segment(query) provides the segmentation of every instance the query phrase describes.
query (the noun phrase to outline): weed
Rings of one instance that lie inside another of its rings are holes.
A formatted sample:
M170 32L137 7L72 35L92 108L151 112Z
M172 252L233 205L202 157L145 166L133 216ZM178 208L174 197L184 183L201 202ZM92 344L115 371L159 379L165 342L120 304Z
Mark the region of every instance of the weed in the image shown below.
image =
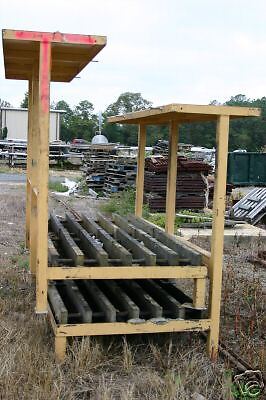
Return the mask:
M68 191L68 187L65 185L59 182L49 182L49 190L57 192L66 192Z
M100 208L103 211L107 213L117 213L123 216L125 216L129 214L134 214L135 210L135 190L130 188L118 193L113 194L107 202L103 204ZM149 215L148 207L144 204L143 211L143 217L145 218Z

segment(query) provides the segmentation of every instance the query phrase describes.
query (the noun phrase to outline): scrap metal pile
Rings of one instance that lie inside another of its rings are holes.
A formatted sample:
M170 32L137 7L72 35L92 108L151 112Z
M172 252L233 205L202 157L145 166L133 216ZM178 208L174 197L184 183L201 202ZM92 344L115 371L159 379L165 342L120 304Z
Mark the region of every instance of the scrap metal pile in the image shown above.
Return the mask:
M212 168L206 163L202 161L188 159L184 157L178 157L177 164L176 197L176 209L182 208L189 209L198 208L196 209L204 209L206 200L205 192L207 188L206 177ZM165 157L152 157L146 159L145 166L145 175L144 182L145 200L152 212L165 212L166 196L168 159Z
M27 142L24 140L0 140L0 163L4 164L8 164L9 167L20 167L25 168L27 163ZM58 141L49 143L49 165L68 166L79 166L82 162L83 158L83 154L79 153L73 152L70 145L63 142Z

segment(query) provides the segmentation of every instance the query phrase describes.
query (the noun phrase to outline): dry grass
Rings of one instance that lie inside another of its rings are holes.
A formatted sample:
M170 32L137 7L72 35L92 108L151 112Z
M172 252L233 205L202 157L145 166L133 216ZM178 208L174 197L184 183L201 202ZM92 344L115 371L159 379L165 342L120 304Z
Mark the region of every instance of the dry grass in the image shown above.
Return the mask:
M205 354L204 345L198 335L183 334L177 335L150 335L126 337L106 337L75 339L69 344L68 355L64 364L59 367L54 361L53 336L45 319L36 317L33 312L34 302L34 292L28 269L19 267L16 262L2 269L0 311L1 318L0 327L0 357L1 361L0 372L0 398L5 400L18 399L98 399L159 399L190 399L192 393L197 392L209 399L223 399L228 386L224 368L221 364L211 364Z
M0 245L7 250L1 253L0 258L1 271L0 280L0 399L6 400L21 399L45 400L49 399L72 400L82 399L103 400L116 399L125 400L142 399L157 400L191 399L192 394L196 392L211 400L225 400L231 398L230 391L231 384L229 368L220 361L216 364L211 364L205 354L205 345L197 334L188 334L140 335L124 337L103 337L76 339L69 344L67 357L63 365L57 365L54 360L53 343L53 336L45 319L35 317L34 312L34 287L28 272L27 255L21 244L24 237L24 198L21 189L11 190L0 197L0 218L15 223L1 232Z

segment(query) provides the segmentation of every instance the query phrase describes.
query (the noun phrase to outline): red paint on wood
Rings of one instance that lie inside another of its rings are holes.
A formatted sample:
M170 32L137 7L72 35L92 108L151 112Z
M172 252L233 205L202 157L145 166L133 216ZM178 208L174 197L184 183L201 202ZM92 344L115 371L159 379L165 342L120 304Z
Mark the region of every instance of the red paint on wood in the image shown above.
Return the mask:
M44 37L44 36L49 37L49 40L51 40L52 35L48 33L37 32L33 31L16 31L15 34L16 38L19 39L27 40L42 41Z
M96 43L96 39L91 36L87 35L71 34L63 34L63 42L68 42L80 44L94 44Z
M50 57L51 45L48 37L44 37L42 43L41 41L40 50L40 61L41 59L40 68L40 87L41 107L43 112L45 113L49 112L50 92Z
M69 43L91 45L97 43L96 39L89 35L71 34L66 34L58 32L51 33L47 32L21 31L15 31L15 37L18 39L27 40L40 41L47 40L52 42L52 41L64 43Z

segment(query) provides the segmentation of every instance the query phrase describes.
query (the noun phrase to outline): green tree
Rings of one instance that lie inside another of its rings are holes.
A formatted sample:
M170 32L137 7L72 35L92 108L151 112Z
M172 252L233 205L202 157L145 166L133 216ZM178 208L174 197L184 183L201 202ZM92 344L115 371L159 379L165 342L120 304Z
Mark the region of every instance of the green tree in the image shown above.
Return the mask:
M113 115L122 115L126 113L131 112L137 111L149 108L153 105L151 102L143 98L141 94L137 93L126 92L121 94L115 102L109 105L103 114L103 133L107 136L109 141L114 142L121 142L122 144L133 145L137 145L137 131L138 129L136 125L129 125L107 124L106 121L107 117Z
M24 95L24 97L20 105L21 108L28 108L28 91L26 91Z

